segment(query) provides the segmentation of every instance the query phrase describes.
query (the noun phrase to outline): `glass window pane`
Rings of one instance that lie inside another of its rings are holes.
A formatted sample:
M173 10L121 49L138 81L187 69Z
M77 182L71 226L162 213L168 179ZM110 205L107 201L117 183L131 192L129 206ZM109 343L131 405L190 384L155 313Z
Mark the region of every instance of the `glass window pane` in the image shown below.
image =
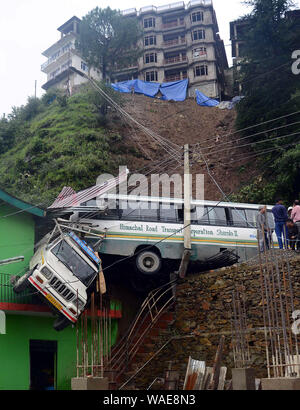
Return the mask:
M208 213L210 224L215 225L226 226L227 224L227 220L226 215L225 208L221 207L208 207Z
M245 210L241 209L236 209L232 208L231 210L232 218L232 222L233 226L242 227L247 227L247 224Z
M275 229L275 224L274 217L272 211L267 211L267 215L268 223L270 229Z
M209 224L208 207L206 206L198 206L192 210L191 215L191 219L193 224L202 224L206 225Z
M151 221L155 222L158 221L158 203L145 202L141 202L140 205L140 219L146 221Z
M248 221L248 226L252 228L256 228L256 217L258 213L258 210L252 209L246 209L245 211L246 215L247 223Z
M174 205L175 204L161 204L160 209L160 220L166 222L177 222L177 211Z
M139 202L135 201L120 201L120 219L125 220L123 219L132 220L139 220L140 218L140 209Z

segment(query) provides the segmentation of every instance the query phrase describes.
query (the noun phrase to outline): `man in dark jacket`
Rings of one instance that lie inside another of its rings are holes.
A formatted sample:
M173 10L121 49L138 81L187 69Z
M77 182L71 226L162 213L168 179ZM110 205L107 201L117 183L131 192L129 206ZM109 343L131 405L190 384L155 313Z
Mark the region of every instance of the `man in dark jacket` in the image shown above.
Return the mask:
M275 222L275 232L278 239L279 248L283 250L283 245L282 236L283 236L285 248L287 249L288 248L287 243L287 232L286 221L288 220L288 216L287 211L284 205L283 204L281 199L276 200L276 205L272 208L272 212L274 216Z
M296 244L297 244L297 248L298 250L298 246L297 242L298 238L298 230L297 226L293 221L292 219L288 219L287 222L288 237L289 241L289 245L292 250L295 250Z

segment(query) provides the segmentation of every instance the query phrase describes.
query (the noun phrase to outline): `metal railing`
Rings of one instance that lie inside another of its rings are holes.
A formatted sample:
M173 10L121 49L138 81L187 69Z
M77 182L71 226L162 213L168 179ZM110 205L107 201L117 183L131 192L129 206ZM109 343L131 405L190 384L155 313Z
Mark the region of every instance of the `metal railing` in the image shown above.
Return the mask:
M0 273L0 303L26 304L35 305L40 305L42 304L37 297L34 297L32 290L29 289L17 295L13 290L13 285L11 282L11 274Z
M150 292L143 303L132 324L129 328L127 332L115 347L113 348L110 359L107 363L106 368L107 371L114 375L114 381L118 381L121 375L128 370L130 364L137 353L142 343L162 314L166 312L172 305L175 299L175 288L177 280L174 280Z
M188 62L188 60L186 56L176 55L178 56L170 57L166 57L164 61L164 64L171 64L183 62Z
M178 38L174 38L176 39L167 40L162 43L163 47L168 47L173 45L177 45L184 44L186 43L186 39L181 39L181 40Z

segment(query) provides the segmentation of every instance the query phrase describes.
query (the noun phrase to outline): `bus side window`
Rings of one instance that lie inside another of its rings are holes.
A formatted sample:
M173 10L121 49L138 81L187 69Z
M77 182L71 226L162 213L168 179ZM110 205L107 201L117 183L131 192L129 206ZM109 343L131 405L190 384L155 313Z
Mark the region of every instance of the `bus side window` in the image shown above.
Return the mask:
M191 213L191 220L192 224L207 225L209 224L208 207L206 206L197 206Z
M247 209L245 210L247 222L248 223L248 227L252 228L256 228L256 217L258 213L258 210L252 209Z
M208 207L208 213L210 224L213 225L227 226L227 221L226 212L224 207Z
M119 212L121 221L122 220L140 220L140 211L141 213L140 207L140 203L136 201L120 201Z
M231 208L231 217L230 219L231 225L238 227L246 227L248 226L246 218L245 210L243 209L237 209Z
M163 222L176 223L177 221L177 213L174 204L169 203L165 203L165 204L160 203L160 221Z
M158 214L159 208L159 204L154 202L141 202L140 205L140 220L151 222L156 222L158 221L159 213Z

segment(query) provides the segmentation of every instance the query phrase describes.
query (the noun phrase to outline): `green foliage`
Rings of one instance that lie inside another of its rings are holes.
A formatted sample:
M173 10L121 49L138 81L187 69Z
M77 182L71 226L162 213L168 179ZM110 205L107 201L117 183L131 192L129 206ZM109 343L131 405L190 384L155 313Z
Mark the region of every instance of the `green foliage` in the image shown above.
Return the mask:
M272 163L267 169L262 162L263 187L252 190L253 186L248 190L255 196L263 195L269 197L264 187L269 187L270 192L280 195L287 199L299 194L299 185L296 178L299 178L299 164L291 153L300 149L300 139L298 133L300 129L299 124L292 124L299 121L299 115L287 116L292 113L300 110L300 103L299 92L300 88L299 77L293 74L291 68L293 61L291 57L293 51L299 47L299 20L288 17L287 13L292 3L288 0L251 0L246 2L253 7L252 12L243 18L246 25L242 35L244 42L243 59L240 69L240 79L242 86L242 92L245 97L237 106L238 115L236 125L238 129L245 129L252 125L268 121L275 118L284 117L279 120L242 132L245 136L262 132L261 134L253 136L248 141L253 142L253 150L258 151L266 149L279 148L267 156ZM288 163L293 158L293 165ZM272 177L268 174L272 169ZM278 158L280 152L284 153ZM283 128L284 124L289 126Z
M80 29L80 35L77 46L82 56L90 66L98 67L101 71L104 79L111 76L114 71L123 67L127 67L136 62L141 53L138 47L138 41L141 35L141 31L136 19L122 16L119 11L110 9L110 7L103 9L97 7L82 18Z
M55 90L47 93L40 99L29 99L25 106L18 108L14 107L9 117L0 119L0 186L12 194L25 200L43 206L47 206L52 202L63 187L70 185L76 190L83 189L94 184L98 176L102 173L115 173L118 169L117 156L113 153L113 144L121 140L121 137L100 125L101 117L98 108L103 102L90 87L85 86L80 93L64 100L62 92Z

